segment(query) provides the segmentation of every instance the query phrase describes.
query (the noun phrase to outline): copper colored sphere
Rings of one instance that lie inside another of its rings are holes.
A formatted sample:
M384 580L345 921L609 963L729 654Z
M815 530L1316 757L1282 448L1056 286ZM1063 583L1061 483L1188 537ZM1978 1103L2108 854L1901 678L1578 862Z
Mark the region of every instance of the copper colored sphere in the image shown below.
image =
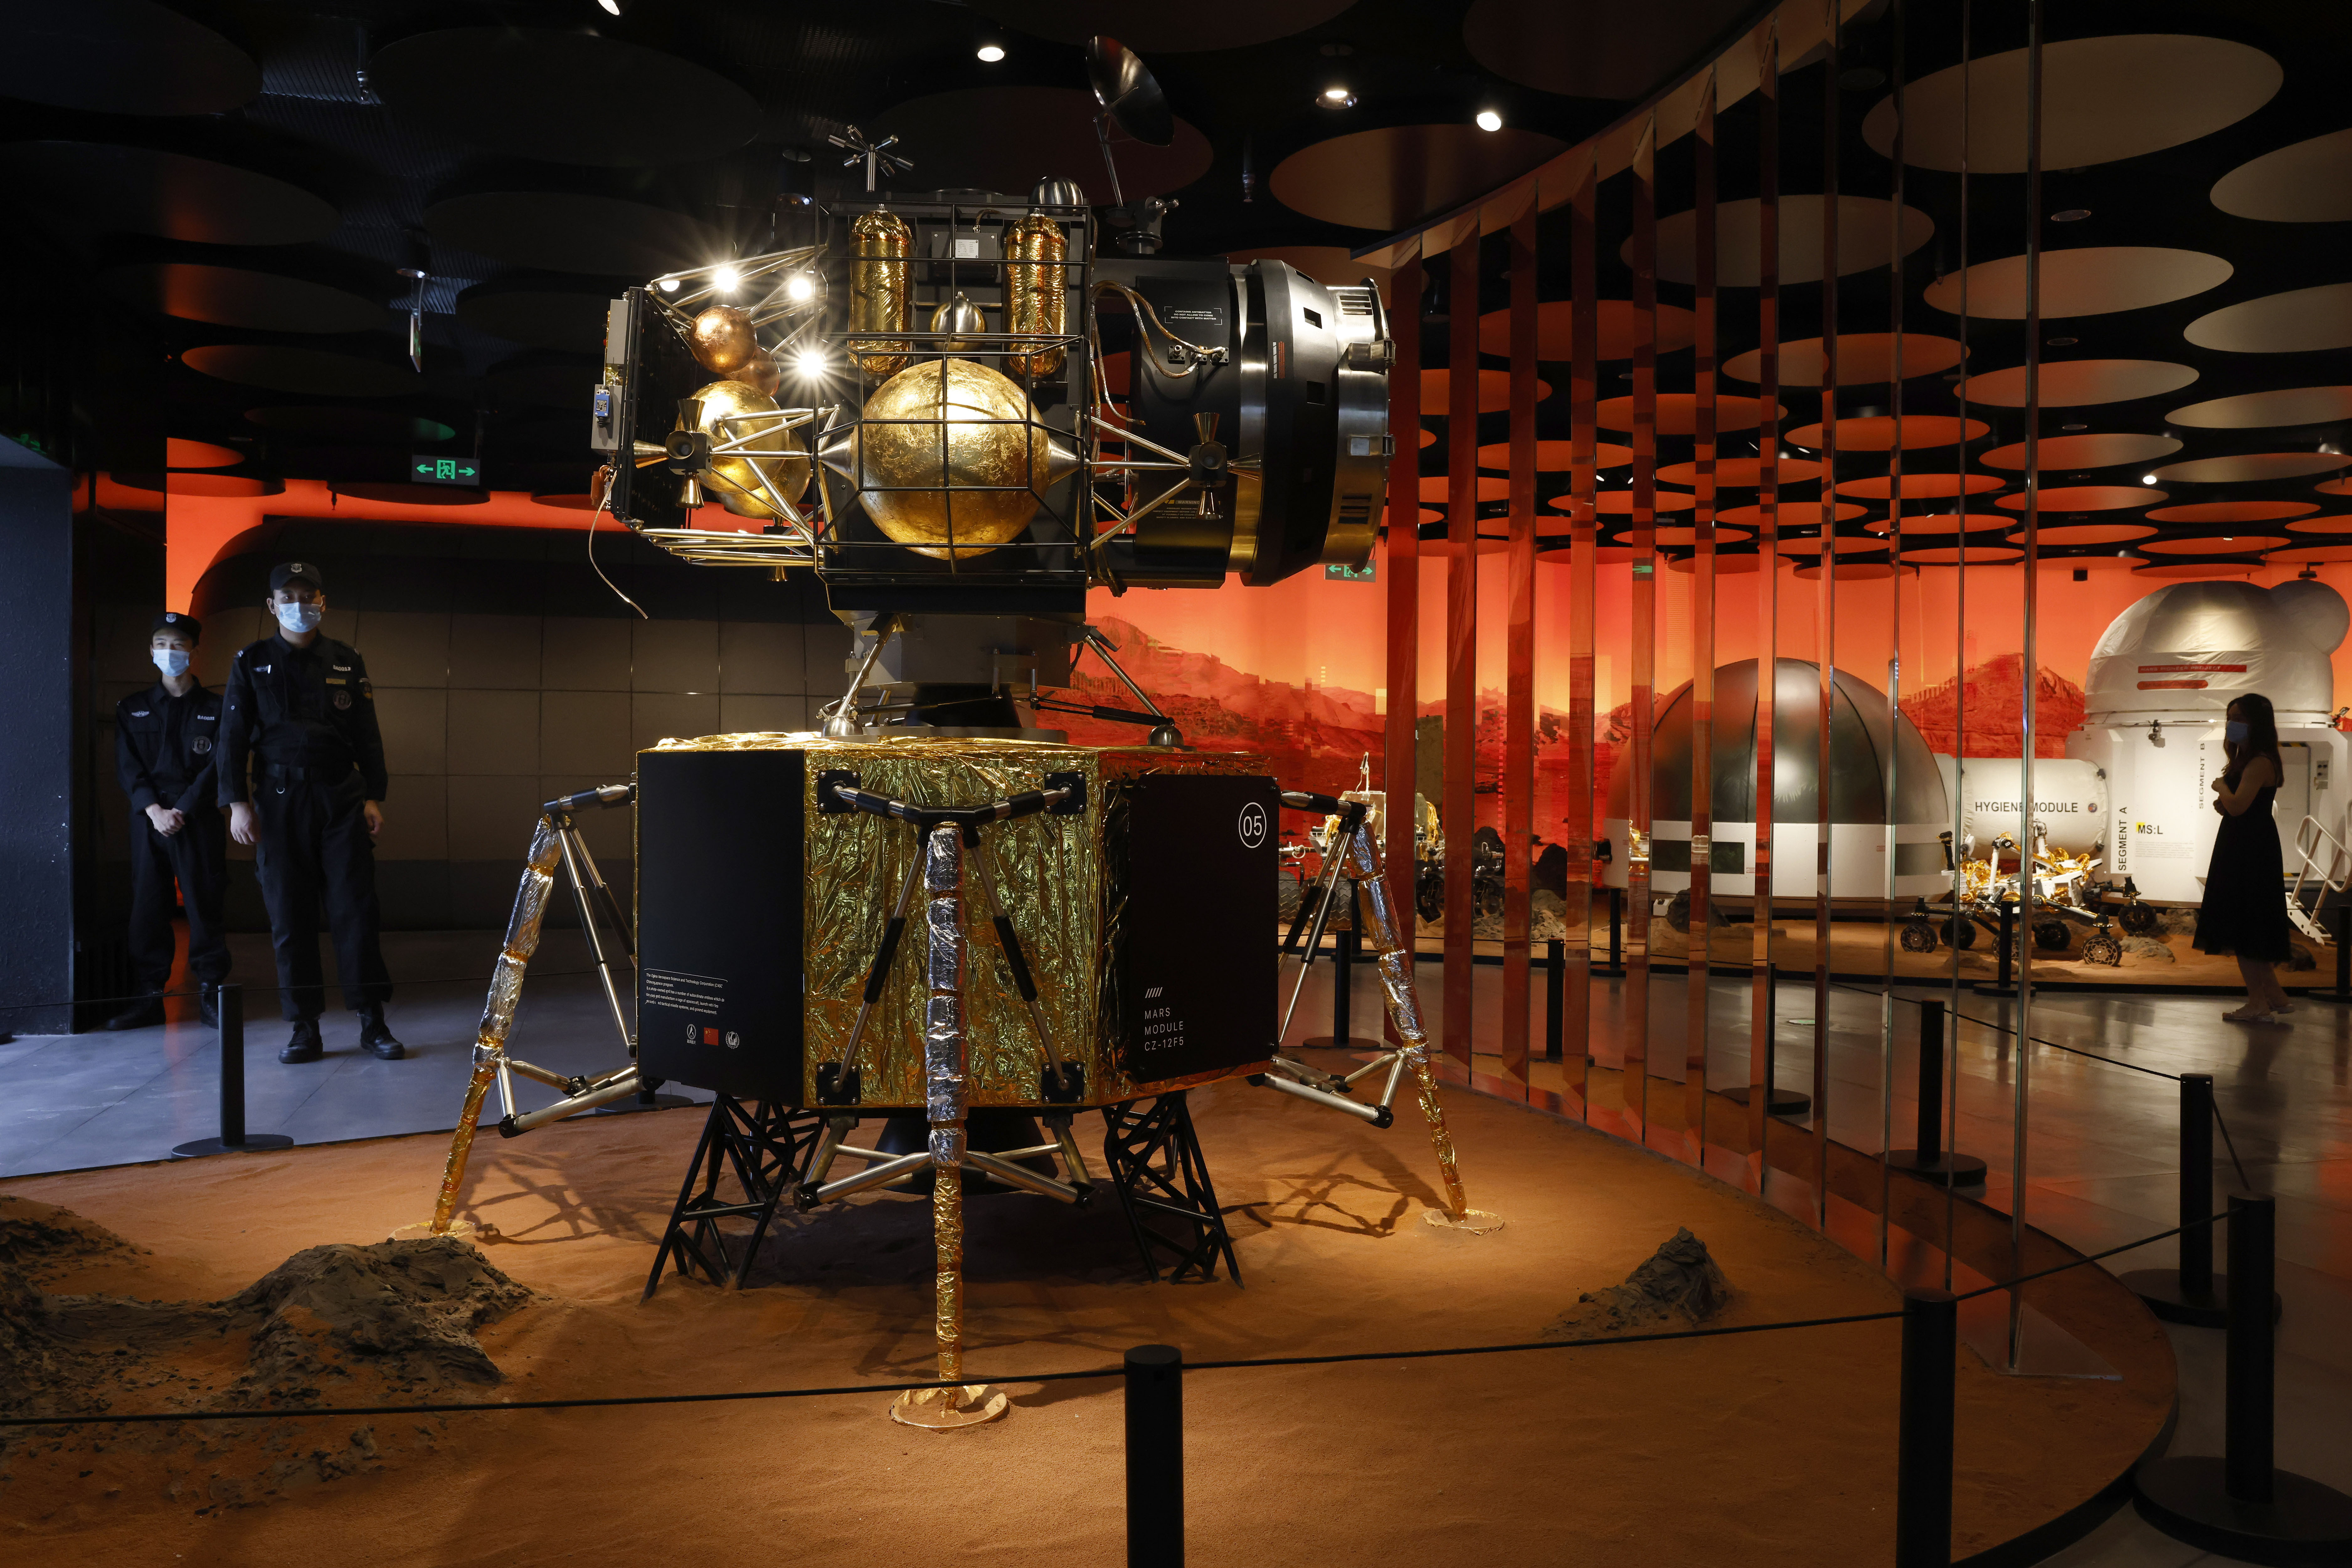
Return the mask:
M1072 455L1056 444L1021 390L1002 374L969 361L950 358L922 362L895 375L866 401L860 423L824 448L821 460L859 487L858 501L886 536L934 558L970 559L1015 539L1029 524L1049 487L1076 467Z
M764 395L773 398L781 384L781 373L772 356L764 351L754 354L751 361L735 374L734 378L751 385Z
M749 313L732 306L711 306L696 316L690 331L690 346L694 358L706 369L719 375L730 375L751 362L761 352Z
M784 499L796 503L805 489L812 468L808 457L792 449L805 439L803 432L782 430L782 419L773 400L740 380L722 380L704 386L693 395L701 405L698 428L710 432L714 447L751 436L750 455L726 454L714 457L702 481L706 494L732 514L767 521L782 521L761 479Z

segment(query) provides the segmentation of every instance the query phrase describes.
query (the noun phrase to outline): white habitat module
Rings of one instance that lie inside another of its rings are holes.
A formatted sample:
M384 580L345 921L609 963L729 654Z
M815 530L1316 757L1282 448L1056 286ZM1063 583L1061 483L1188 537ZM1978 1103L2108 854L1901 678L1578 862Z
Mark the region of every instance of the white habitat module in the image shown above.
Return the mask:
M2322 846L2315 858L2319 875L2329 871L2334 848L2319 829L2339 843L2346 837L2346 772L2352 738L2335 728L2332 654L2352 626L2352 610L2336 589L2305 578L2269 588L2235 581L2189 582L2160 588L2126 609L2107 628L2089 659L2084 724L2066 739L2066 761L2043 761L2035 769L2036 814L2058 847L2081 848L2076 804L2096 798L2080 771L2087 766L2104 775L2104 864L2095 875L2119 885L2128 876L2144 897L2157 901L2200 902L2218 822L2210 783L2225 766L2222 723L2228 703L2247 692L2268 697L2276 713L2285 777L2273 807L2289 876L2304 862L2296 840ZM1989 799L2004 788L2014 802L2017 764L1969 761L1969 793ZM2011 770L1997 787L1990 768ZM2045 809L2044 801L2069 803L2063 812ZM1979 825L1978 854L1985 853L1986 834Z

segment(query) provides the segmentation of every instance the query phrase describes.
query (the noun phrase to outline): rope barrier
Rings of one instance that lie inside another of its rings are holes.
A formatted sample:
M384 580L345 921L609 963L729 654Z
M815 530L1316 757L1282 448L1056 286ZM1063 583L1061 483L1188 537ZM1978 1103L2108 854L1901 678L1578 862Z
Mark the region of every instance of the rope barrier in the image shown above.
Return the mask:
M202 995L202 990L172 991L34 1003L0 1004L0 1013L63 1007L95 1006L154 1000L197 998ZM466 984L488 984L495 975L471 977L445 977L421 980L404 979L394 983L401 986ZM597 968L573 971L530 972L530 979L538 980L595 974ZM249 985L245 988L252 994L272 994L296 988L279 985Z

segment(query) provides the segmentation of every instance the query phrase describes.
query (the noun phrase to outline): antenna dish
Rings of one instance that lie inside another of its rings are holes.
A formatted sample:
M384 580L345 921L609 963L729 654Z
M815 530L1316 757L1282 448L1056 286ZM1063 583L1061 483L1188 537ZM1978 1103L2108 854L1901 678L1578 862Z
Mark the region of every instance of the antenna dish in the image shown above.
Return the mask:
M1137 142L1154 146L1168 146L1174 139L1174 121L1162 89L1138 55L1112 37L1093 36L1087 45L1087 69L1093 93L1103 110L1119 130Z

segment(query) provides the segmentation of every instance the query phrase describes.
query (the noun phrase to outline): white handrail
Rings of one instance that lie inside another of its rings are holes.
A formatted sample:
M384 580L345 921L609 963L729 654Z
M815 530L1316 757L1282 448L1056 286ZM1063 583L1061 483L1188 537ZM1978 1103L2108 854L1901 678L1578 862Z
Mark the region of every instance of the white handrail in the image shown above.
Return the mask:
M2285 894L2290 918L2309 935L2325 944L2330 940L2315 918L2305 911L2301 900L2302 889L2315 869L2315 858L2324 843L2330 850L2326 871L2318 875L2322 900L2327 892L2342 894L2352 879L2352 854L2342 840L2316 818L2307 814L2296 830L2294 847L2299 862L2293 883Z

